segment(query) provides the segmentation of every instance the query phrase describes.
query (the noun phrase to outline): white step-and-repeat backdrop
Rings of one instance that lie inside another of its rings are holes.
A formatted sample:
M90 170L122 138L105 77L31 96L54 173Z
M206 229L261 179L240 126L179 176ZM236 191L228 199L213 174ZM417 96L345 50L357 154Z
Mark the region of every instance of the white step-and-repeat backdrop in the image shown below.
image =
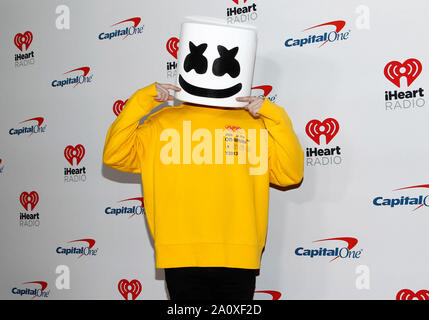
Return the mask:
M114 170L102 164L102 152L107 131L127 100L136 90L156 81L174 83L180 27L186 16L212 16L233 24L247 23L257 26L259 39L253 90L253 95L264 96L285 108L290 116L305 153L305 177L300 187L289 191L271 188L268 237L256 286L255 299L429 299L429 282L427 236L429 222L428 131L429 107L426 102L426 90L429 86L426 68L429 58L427 34L429 4L424 1L357 1L353 0L311 1L250 0L124 1L1 1L0 102L0 198L1 212L0 235L0 297L4 299L168 299L163 270L155 268L153 243L145 220L140 176Z

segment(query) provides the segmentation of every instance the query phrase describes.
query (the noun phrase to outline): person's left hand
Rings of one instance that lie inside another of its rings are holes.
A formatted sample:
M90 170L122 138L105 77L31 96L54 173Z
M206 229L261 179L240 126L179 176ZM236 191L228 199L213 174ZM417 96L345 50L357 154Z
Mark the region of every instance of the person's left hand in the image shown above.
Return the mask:
M257 113L260 109L264 101L264 98L253 96L247 96L245 97L240 97L236 98L237 101L244 102L249 102L249 104L244 108L247 110L254 116L259 116L259 114Z

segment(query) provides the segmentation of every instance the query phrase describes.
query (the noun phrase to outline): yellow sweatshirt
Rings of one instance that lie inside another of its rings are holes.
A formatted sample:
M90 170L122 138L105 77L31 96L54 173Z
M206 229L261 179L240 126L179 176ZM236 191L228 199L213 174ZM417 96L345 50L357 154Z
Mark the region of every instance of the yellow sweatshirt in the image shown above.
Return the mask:
M103 163L115 169L128 172L141 173L146 217L154 242L157 268L185 267L228 267L252 269L259 269L262 251L266 242L269 196L269 182L282 187L299 183L303 176L303 151L293 129L292 124L284 109L266 99L259 111L259 118L255 118L245 109L194 106L186 103L179 106L168 106L151 114L140 126L138 121L161 103L156 101L157 92L154 83L136 91L128 100L122 111L108 130L103 155ZM247 153L246 161L238 159ZM220 129L225 133L218 140ZM264 154L267 164L264 170Z

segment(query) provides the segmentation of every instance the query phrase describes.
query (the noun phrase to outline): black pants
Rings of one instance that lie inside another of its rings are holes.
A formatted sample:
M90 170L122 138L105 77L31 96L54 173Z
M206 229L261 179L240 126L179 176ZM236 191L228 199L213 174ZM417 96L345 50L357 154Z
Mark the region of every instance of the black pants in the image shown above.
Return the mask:
M165 278L168 290L170 296L170 300L253 300L253 294L254 296L257 269L249 269L218 267L185 267L181 268L165 268Z

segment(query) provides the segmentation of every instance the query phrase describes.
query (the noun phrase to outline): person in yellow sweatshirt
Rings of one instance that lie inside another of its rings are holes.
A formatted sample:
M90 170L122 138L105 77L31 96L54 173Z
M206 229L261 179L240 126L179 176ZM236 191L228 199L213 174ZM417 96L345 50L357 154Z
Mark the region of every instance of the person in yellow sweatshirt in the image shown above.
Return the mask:
M122 171L141 174L146 218L152 236L154 240L156 268L164 268L170 299L243 299L252 300L254 295L256 271L260 268L261 256L266 240L270 183L283 187L301 183L303 176L303 152L290 120L284 109L265 98L250 96L236 99L249 104L243 108L232 108L208 106L184 103L178 106L167 106L150 114L153 109L168 100L174 100L171 91L182 90L178 87L155 82L136 91L128 100L124 108L108 130L104 148L103 161L107 166ZM149 114L148 118L140 125L140 119Z

